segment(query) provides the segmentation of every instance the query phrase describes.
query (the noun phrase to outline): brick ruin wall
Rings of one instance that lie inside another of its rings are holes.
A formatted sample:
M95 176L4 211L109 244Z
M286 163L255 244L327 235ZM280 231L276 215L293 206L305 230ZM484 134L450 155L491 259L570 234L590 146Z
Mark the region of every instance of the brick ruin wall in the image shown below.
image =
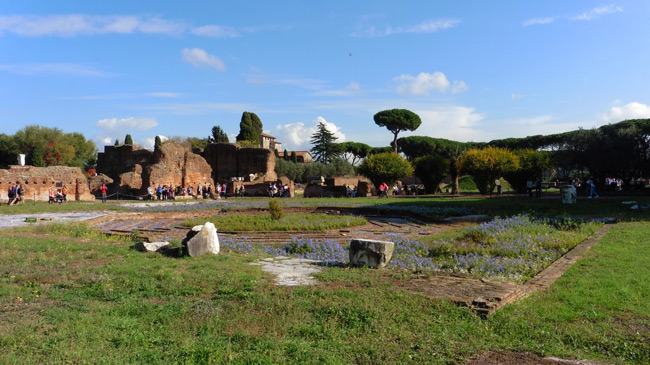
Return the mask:
M187 187L191 186L195 188L199 185L214 185L215 181L222 183L230 181L232 177L246 177L250 174L260 174L264 176L264 181L270 181L278 179L275 173L275 155L270 150L258 148L240 148L234 144L224 143L210 144L200 155L192 152L186 151L182 146L169 142L163 144L157 151L139 150L132 146L106 146L104 152L98 154L97 172L104 174L116 181L109 187L111 191L117 190L123 193L143 195L149 186L168 185Z
M264 181L276 181L277 177L275 170L275 155L272 150L259 148L241 148L233 144L225 143L214 143L207 146L203 151L202 155L213 169L213 180L221 182L228 182L233 177L242 177L245 179L251 174L256 175L261 174Z
M49 188L52 187L56 191L61 189L65 185L68 190L67 200L94 200L95 196L91 194L87 179L79 168L75 167L54 166L50 167L18 166L10 166L10 169L0 169L0 198L5 202L8 198L8 190L11 185L16 184L23 184L25 200L49 201Z

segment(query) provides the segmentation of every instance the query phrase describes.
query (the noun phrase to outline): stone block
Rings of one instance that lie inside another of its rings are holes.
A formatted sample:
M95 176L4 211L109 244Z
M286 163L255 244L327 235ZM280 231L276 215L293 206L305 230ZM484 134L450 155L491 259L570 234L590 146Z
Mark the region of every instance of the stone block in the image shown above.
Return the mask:
M360 267L365 266L373 268L380 268L385 266L391 258L394 250L394 242L365 239L353 239L350 244L349 255L350 264Z
M155 252L169 245L171 243L163 241L158 241L160 242L139 242L135 244L133 248L138 251L145 252Z
M183 241L184 253L192 257L197 257L207 253L218 254L220 250L219 239L218 240L217 230L213 223L207 222L203 225L194 226L187 234Z

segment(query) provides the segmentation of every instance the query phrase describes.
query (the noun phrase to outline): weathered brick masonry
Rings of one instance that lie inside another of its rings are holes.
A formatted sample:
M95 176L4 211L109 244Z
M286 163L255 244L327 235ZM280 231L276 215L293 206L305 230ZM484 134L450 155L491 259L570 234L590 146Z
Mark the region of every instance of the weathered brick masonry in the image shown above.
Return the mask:
M24 194L25 200L35 200L48 201L49 197L49 188L52 187L55 191L65 186L68 188L68 200L94 200L95 198L90 192L87 179L79 168L75 167L54 166L50 167L16 166L10 166L10 169L0 169L0 198L4 201L8 199L8 190L11 185L16 184L22 184L24 188Z

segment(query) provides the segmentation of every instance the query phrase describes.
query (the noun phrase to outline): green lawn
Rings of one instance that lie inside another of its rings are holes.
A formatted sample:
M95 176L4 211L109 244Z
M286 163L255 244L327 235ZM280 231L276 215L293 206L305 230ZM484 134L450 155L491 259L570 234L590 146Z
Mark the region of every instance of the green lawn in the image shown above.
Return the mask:
M281 218L276 220L271 218L270 214L247 214L214 216L206 218L201 218L191 219L184 222L184 226L191 227L209 222L213 223L219 231L319 231L363 225L367 223L366 218L346 215L308 214L286 214Z
M381 270L325 268L319 286L291 288L273 286L271 277L248 263L256 257L232 253L180 259L131 251L128 243L105 241L100 236L74 231L75 238L22 233L0 237L0 363L47 363L70 362L114 363L218 363L223 362L252 363L455 363L487 350L506 349L548 355L622 363L649 363L650 355L650 224L635 222L618 224L550 289L502 309L489 319L481 319L468 309L403 290L394 283L409 279L410 273Z

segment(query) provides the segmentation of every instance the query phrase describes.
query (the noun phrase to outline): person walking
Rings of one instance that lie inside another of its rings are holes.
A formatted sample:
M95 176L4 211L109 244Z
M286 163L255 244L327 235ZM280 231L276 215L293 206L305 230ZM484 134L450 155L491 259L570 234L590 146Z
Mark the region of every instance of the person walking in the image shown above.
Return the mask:
M589 187L589 194L588 198L598 198L599 196L597 193L595 188L596 188L594 180L591 178L590 177L587 181L587 183Z

